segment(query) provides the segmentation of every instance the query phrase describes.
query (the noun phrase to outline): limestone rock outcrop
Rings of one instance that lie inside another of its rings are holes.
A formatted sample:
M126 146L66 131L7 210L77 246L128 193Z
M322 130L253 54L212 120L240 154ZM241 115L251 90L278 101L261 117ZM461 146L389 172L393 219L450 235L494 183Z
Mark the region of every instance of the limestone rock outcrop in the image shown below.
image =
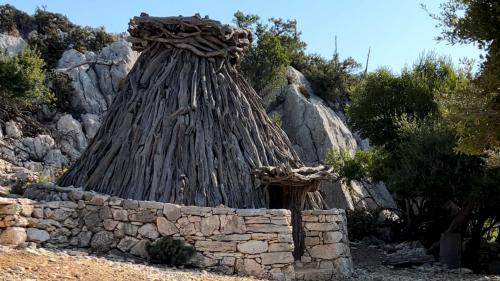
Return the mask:
M98 53L91 52L81 53L74 49L70 49L64 52L57 66L60 71L67 73L71 77L74 90L71 99L71 107L75 112L90 113L100 115L107 110L118 90L121 81L127 74L132 67L139 54L132 50L129 43L124 40L119 40L104 48Z
M27 46L27 43L20 37L0 33L0 50L2 50L4 54L8 55L9 56L13 56L22 50Z
M364 149L368 147L368 141L360 138L349 129L344 113L340 110L334 109L319 97L315 95L309 83L302 73L289 66L286 73L288 84L283 86L280 91L264 99L269 115L277 115L281 117L282 128L287 134L301 160L307 165L316 165L321 163L331 148L352 153L359 149ZM394 200L383 183L353 182L349 185L333 182L323 182L322 187L322 192L329 207L335 208L354 209L361 208L365 209L390 208L396 208Z

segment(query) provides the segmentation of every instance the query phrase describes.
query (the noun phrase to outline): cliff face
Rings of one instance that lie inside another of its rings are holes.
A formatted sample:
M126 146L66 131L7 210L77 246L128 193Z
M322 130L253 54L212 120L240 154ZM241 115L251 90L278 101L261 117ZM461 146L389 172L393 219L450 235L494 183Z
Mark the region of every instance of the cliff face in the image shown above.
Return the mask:
M308 165L317 165L321 163L330 149L353 152L359 149L365 149L369 146L368 141L360 138L348 128L346 118L341 110L334 109L326 104L322 99L315 95L307 79L298 71L291 67L287 68L287 78L288 84L283 86L280 91L271 96L263 98L269 109L269 115L277 114L281 117L282 127L293 144L302 161ZM361 209L395 208L395 203L384 184L380 183L353 182L348 185L332 182L324 182L322 186L322 192L327 202L330 207L350 209Z

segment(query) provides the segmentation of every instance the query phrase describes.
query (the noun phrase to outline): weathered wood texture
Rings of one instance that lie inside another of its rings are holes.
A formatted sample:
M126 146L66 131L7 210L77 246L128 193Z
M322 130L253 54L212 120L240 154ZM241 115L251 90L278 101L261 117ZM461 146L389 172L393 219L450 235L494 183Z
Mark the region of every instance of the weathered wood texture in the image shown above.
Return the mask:
M302 210L307 209L321 209L325 206L315 204L315 202L322 202L321 198L314 197L319 189L321 180L328 179L334 179L336 176L331 169L323 166L313 167L302 167L294 169L285 166L279 167L266 166L256 168L253 173L258 181L260 181L260 185L269 188L283 188L282 207L290 210L293 228L294 251L292 255L298 260L303 256L305 247L305 235L302 226Z
M260 166L273 166L299 168L302 164L284 132L270 121L257 94L237 72L236 67L244 47L250 43L250 35L247 31L224 26L215 21L194 17L182 18L178 17L160 18L141 16L131 20L129 30L134 42L134 48L143 52L123 83L120 91L104 120L100 129L81 157L59 180L60 185L82 186L86 189L127 198L159 201L190 205L207 206L223 205L240 208L268 207L268 193L253 176L252 171ZM321 196L312 193L310 204L321 206Z

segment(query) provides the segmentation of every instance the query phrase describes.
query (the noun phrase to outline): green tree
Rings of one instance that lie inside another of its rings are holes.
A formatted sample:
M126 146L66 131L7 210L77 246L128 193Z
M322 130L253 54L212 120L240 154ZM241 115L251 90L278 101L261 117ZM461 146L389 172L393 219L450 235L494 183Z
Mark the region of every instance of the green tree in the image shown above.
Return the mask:
M330 61L318 55L311 55L303 56L301 60L295 60L293 66L303 73L311 84L311 86L316 94L325 100L334 102L347 100L349 98L353 88L360 82L360 76L353 73L360 68L360 64L350 57L340 62L338 54L337 53Z
M442 29L442 34L438 39L447 41L453 44L468 44L472 43L485 52L485 56L481 56L482 60L481 70L475 79L474 85L452 97L446 96L440 100L450 124L456 128L459 135L458 149L469 154L488 156L491 164L495 166L500 166L500 120L500 8L500 2L496 0L449 0L442 4L440 14L430 15L441 23L439 25Z
M397 141L398 135L397 131L398 127L397 119L404 115L411 118L423 119L430 114L435 114L438 109L435 99L438 94L453 92L467 85L467 77L459 71L455 70L447 58L437 57L433 54L428 54L420 58L411 68L403 70L401 75L397 76L386 69L381 69L369 74L365 80L351 94L352 103L347 109L354 129L359 131L364 137L368 137L373 144L380 145L389 145Z
M248 50L241 64L241 72L250 82L256 91L262 96L276 90L285 80L285 73L286 67L292 63L293 59L303 54L305 44L300 39L300 32L297 31L297 24L295 20L269 19L271 26L262 23L257 15L247 15L238 10L234 15L234 21L238 27L251 30L256 38L256 40Z
M29 105L42 102L52 102L53 96L45 85L45 79L44 62L37 50L26 48L13 57L3 56L0 59L0 95L2 99L13 104L25 105Z

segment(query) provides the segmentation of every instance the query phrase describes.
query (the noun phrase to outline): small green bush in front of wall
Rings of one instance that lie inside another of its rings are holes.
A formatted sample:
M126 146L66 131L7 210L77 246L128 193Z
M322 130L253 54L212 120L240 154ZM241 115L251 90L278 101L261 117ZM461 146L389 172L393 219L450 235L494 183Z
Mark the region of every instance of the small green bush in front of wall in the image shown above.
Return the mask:
M188 265L190 260L195 256L196 250L190 245L181 240L176 240L171 237L167 236L159 239L152 243L147 244L146 249L149 255L151 261L155 263L165 264L171 266L175 266Z

